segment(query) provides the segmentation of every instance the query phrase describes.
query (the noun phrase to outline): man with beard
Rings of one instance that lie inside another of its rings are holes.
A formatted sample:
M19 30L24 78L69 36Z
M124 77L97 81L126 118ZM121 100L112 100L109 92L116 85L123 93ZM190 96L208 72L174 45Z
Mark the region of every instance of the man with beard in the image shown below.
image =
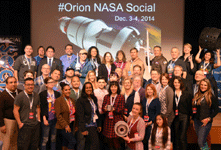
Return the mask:
M14 117L13 111L14 105L14 100L15 98L21 90L17 90L17 81L15 77L8 77L6 80L6 89L1 93L0 98L0 136L4 144L3 147L3 149L8 150L9 148L12 149L17 149L17 136L18 132L17 127L17 123Z
M65 47L65 52L66 54L60 57L61 62L62 60L63 72L65 73L66 69L71 66L69 65L77 58L76 55L73 54L73 46L71 44L67 44ZM64 74L63 74L64 77L66 75Z

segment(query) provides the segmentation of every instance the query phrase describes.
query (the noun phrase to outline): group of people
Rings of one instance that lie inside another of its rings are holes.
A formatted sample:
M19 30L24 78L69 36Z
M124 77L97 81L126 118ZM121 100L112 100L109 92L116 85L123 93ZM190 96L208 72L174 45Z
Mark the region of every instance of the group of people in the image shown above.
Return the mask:
M52 149L50 150L60 149L95 150L102 149L151 150L169 150L173 147L174 150L187 150L187 131L190 120L194 120L194 128L198 137L198 144L201 149L209 149L211 142L209 133L212 125L213 119L218 114L218 92L216 82L211 71L220 66L220 50L216 50L217 56L217 60L214 64L214 53L211 51L206 51L203 57L199 57L203 49L200 47L199 51L195 58L191 55L192 46L187 43L184 46L183 56L179 57L179 50L175 46L171 50L171 55L172 59L169 62L162 54L161 46L154 46L154 58L150 60L151 70L151 78L147 80L143 78L144 70L144 63L138 56L138 51L135 47L130 50L131 59L127 61L124 51L120 50L117 52L115 62L111 52L106 52L101 60L99 50L94 46L90 47L88 51L84 49L80 50L78 59L73 53L73 47L69 44L65 46L65 54L58 59L54 57L56 51L52 46L48 46L45 51L41 45L38 49L38 56L32 57L33 50L31 45L27 45L24 50L25 54L18 57L15 62L14 69L14 76L6 78L6 88L0 95L0 136L3 142L3 150L13 149L24 150L41 148L41 150ZM115 132L114 125L120 121L125 121L129 126L128 134L124 137L119 137Z

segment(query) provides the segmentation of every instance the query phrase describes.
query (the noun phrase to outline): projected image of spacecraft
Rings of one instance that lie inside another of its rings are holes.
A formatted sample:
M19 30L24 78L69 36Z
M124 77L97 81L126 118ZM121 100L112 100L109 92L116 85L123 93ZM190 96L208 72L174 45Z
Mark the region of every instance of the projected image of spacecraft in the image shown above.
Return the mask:
M107 27L106 23L101 20L96 20L81 16L76 16L78 17L71 18L67 17L63 17L59 19L60 25L60 30L67 35L68 38L70 42L71 42L80 48L88 50L90 46L95 46L100 50L100 55L103 56L105 52L111 52L113 56L115 56L117 51L121 49L123 50L127 50L127 51L134 47L136 47L139 51L141 47L143 47L146 40L141 38L140 33L135 27L131 26L127 26L119 30L108 26Z

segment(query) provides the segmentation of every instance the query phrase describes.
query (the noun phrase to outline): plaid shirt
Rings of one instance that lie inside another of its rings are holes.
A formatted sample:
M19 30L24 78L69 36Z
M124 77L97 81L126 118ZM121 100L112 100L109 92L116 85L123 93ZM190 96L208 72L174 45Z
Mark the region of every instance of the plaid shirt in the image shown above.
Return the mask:
M122 115L124 110L125 102L124 96L122 95L117 95L115 102L113 106L116 109L113 112L113 119L109 119L108 113L110 112L106 112L104 108L105 108L106 105L110 105L110 96L108 95L107 94L104 98L104 100L102 106L102 110L105 114L105 118L103 128L103 132L102 132L104 136L106 136L108 138L115 138L119 137L115 134L114 127L115 123L119 122L117 121L122 121L123 119L123 115Z

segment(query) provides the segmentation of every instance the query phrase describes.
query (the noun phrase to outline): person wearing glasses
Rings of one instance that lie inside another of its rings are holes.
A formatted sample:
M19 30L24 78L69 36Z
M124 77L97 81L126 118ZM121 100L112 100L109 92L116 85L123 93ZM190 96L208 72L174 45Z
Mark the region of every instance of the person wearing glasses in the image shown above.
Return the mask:
M37 150L38 146L39 146L40 132L40 100L39 95L35 92L34 91L34 82L33 78L26 78L25 81L25 85L24 83L25 90L19 93L15 98L14 107L14 111L13 109L14 116L18 124L19 129L18 134L17 144L18 150L26 150L28 149Z
M49 138L49 132L51 136L51 150L56 150L56 133L57 131L55 127L57 120L56 118L54 105L55 101L59 96L60 98L60 93L56 91L53 90L54 84L55 86L55 81L50 77L46 77L48 78L45 78L44 82L46 86L47 90L43 91L39 94L40 98L40 102L41 102L40 106L41 110L41 119L42 129L41 146L41 150L46 150L46 146Z
M71 63L70 67L74 69L75 73L75 75L79 77L81 82L81 84L84 84L85 80L85 79L87 75L90 70L93 70L93 68L90 61L88 60L87 55L87 51L85 49L81 49L83 50L80 50L79 55L79 59L75 59L75 61Z

